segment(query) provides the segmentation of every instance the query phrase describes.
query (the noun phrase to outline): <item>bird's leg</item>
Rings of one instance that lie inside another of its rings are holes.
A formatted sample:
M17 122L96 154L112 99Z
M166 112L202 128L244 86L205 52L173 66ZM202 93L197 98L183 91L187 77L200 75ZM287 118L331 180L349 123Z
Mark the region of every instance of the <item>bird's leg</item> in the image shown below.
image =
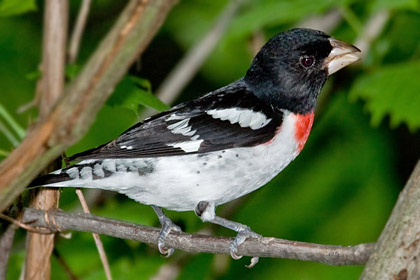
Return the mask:
M165 248L165 240L168 235L171 231L174 231L181 232L181 231L180 227L176 225L165 215L160 207L153 205L152 206L153 210L154 210L158 217L162 228L159 234L158 241L158 248L161 254L165 255L165 257L169 257L173 254L174 250L173 248Z
M245 242L246 238L254 238L259 239L263 236L252 231L250 227L237 222L231 221L215 215L215 207L214 203L204 201L200 201L197 205L195 209L196 215L200 217L204 221L219 225L237 232L238 234L230 245L230 256L235 259L239 259L243 256L237 256L238 247ZM253 267L259 261L259 257L252 257L250 265L246 266L249 268Z

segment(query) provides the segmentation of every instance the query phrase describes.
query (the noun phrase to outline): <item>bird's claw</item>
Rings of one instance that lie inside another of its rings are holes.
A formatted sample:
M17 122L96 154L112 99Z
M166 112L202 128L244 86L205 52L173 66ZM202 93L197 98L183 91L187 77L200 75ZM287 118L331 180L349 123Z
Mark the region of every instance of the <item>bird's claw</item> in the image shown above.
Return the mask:
M164 242L159 240L158 245L159 252L164 256L162 257L168 258L174 253L174 249L172 248L166 248Z
M231 257L236 260L238 260L242 258L243 256L242 255L238 255L234 252L231 250L230 253Z
M258 239L262 238L262 236L252 231L251 231L249 227L245 227L244 229L239 230L237 235L233 241L230 245L230 254L233 259L237 260L242 258L242 255L237 255L238 247L246 241L246 239L250 238L254 238ZM251 262L250 264L245 267L250 268L251 268L255 266L258 262L259 261L259 257L252 257Z
M253 268L259 261L259 257L253 257L252 256L251 261L249 265L245 265L245 267L249 268Z
M160 253L166 258L170 257L174 252L175 250L172 248L167 248L165 245L165 240L170 232L172 231L177 232L181 232L181 228L176 225L169 219L165 219L162 223L162 228L159 234L158 241L158 248Z

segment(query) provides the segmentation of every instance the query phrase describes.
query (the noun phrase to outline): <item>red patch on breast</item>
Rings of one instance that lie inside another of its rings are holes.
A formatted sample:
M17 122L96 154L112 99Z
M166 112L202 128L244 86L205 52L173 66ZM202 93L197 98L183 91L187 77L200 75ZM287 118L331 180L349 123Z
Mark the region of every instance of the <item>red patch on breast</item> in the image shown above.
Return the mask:
M305 144L310 133L314 118L314 112L312 112L304 115L298 114L296 114L295 133L295 138L298 144L298 151L300 152L303 148Z

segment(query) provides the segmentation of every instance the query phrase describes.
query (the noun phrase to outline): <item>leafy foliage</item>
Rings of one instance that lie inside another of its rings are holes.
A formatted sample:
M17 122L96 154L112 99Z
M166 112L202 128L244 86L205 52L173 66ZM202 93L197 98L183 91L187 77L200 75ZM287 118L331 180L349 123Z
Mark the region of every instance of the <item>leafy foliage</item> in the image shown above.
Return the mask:
M389 66L381 68L358 79L352 89L351 94L352 97L360 97L366 100L366 105L369 111L372 112L372 123L377 126L385 116L389 115L393 128L404 122L413 130L420 127L420 116L419 111L420 97L419 93L420 85L420 79L417 77L420 72L420 64L417 60L412 62Z
M169 109L169 107L157 98L151 92L151 88L150 84L147 80L131 76L127 76L121 81L108 101L107 104L111 106L119 106L130 109L136 113L140 112L139 111L139 105L141 105L155 109L159 112Z
M0 2L0 17L4 17L22 14L31 11L35 11L37 8L35 1L36 0L22 0L18 1L14 0L3 0L1 1Z

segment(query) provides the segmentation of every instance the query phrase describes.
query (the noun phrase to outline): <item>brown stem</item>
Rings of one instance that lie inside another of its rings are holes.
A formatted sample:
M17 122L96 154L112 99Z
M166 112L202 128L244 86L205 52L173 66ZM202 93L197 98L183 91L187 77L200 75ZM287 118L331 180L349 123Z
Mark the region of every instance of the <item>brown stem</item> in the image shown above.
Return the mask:
M63 91L65 75L65 56L67 32L68 4L68 0L45 0L44 23L43 52L42 55L42 70L43 74L39 84L39 99L40 119L46 118ZM50 258L54 245L54 233L50 234L41 234L28 231L26 243L25 279L50 279ZM52 189L41 189L33 192L33 198L30 205L35 208L45 210L53 209L58 207L59 195L59 191ZM51 171L61 165L59 160L47 166L46 172Z
M74 63L76 61L82 36L87 20L89 12L91 1L92 0L83 0L77 17L75 26L71 36L70 41L68 53L68 60L70 64Z
M105 273L106 277L107 280L112 280L112 277L110 268L103 244L98 233L92 233L101 261L104 268ZM85 198L81 189L77 188L76 193L82 206L84 213L90 213L90 211L85 199Z
M246 240L238 249L238 255L278 258L283 258L318 262L331 265L351 265L364 264L367 260L375 244L361 244L354 246L342 246L317 244L285 240L269 237L265 237L260 240L252 239ZM53 211L48 213L48 218L49 222L45 220L46 214L44 211L28 208L24 210L23 221L35 221L32 225L46 227L52 230L62 230L60 231L72 230L102 234L125 239L135 240L146 243L157 244L157 241L160 229L146 226L139 225L101 217L83 213L68 213L61 211ZM193 253L201 252L221 254L230 254L229 246L233 239L224 237L217 237L198 234L192 234L173 232L168 235L165 244L169 247L179 249ZM55 220L55 224L50 221Z
M0 279L6 279L7 268L11 250L13 243L14 238L17 227L15 224L9 224L4 232L0 238Z

